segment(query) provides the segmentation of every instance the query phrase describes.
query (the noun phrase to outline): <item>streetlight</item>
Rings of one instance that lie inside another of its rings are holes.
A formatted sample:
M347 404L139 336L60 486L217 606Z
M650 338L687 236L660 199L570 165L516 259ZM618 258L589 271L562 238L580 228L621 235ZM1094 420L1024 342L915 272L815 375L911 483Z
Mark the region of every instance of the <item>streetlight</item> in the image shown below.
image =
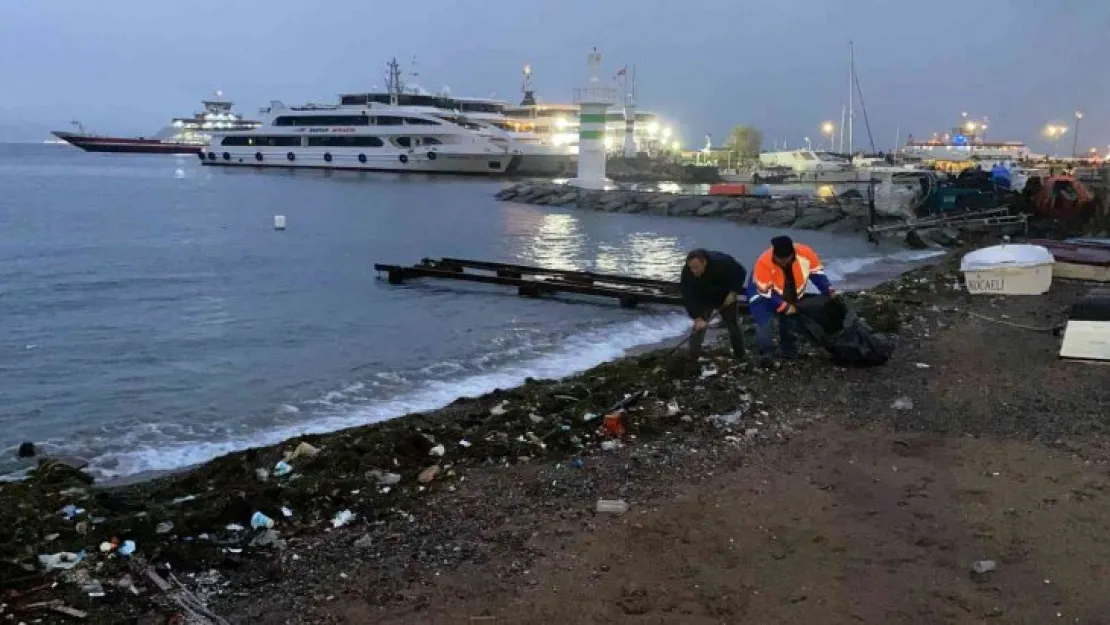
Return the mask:
M821 130L822 134L827 136L829 140L830 148L832 152L833 138L835 127L832 121L824 121L821 126Z
M1079 135L1079 125L1083 115L1082 111L1078 110L1075 113L1075 131L1073 143L1073 149L1072 154L1073 158L1077 156L1077 152Z
M807 146L807 150L812 150L811 142L809 137L807 136L805 137L804 138L804 142L805 140Z

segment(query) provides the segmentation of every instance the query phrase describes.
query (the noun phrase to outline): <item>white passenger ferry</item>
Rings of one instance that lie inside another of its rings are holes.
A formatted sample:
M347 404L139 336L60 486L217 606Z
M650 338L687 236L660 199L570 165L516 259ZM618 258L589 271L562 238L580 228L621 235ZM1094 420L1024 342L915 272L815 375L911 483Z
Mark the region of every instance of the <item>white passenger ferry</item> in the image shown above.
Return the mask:
M264 124L250 131L215 133L200 157L205 165L332 169L371 171L496 175L516 172L522 157L513 151L511 141L475 131L474 125L457 115L435 114L409 101L411 97L402 90L399 70L395 61L390 64L388 94L345 94L337 105L289 107L275 101L264 111Z

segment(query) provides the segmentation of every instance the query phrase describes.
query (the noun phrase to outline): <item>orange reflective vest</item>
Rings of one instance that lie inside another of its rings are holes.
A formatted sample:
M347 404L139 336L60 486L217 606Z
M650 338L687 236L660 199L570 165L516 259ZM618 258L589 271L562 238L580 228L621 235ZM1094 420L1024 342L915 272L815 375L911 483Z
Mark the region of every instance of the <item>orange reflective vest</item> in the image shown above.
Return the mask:
M788 304L783 298L785 287L785 274L783 268L773 262L773 249L769 247L757 260L753 268L751 286L749 290L749 302L754 303L759 298L768 298L777 312L781 312L787 308ZM796 261L791 264L798 299L802 297L811 279L821 293L828 294L830 286L819 257L810 246L798 243L794 243Z

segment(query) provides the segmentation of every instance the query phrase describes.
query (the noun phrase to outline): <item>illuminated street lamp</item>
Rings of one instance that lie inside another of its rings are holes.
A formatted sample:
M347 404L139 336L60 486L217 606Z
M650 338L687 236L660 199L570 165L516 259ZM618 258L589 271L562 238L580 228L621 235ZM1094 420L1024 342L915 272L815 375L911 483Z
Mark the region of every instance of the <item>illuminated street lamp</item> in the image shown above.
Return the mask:
M828 137L831 151L832 147L835 125L830 121L824 121L821 126L821 130L822 134Z
M804 140L807 146L807 150L812 150L812 147L810 139L807 135L805 138L804 136Z

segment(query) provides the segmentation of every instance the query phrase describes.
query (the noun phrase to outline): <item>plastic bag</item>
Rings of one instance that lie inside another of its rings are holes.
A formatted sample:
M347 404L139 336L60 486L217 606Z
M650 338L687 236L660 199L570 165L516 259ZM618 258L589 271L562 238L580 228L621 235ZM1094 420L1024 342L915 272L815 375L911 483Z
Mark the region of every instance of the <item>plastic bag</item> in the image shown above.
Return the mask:
M894 340L890 336L874 332L871 327L841 300L822 296L805 298L798 303L797 329L814 343L825 349L838 364L865 367L885 364L893 352Z

